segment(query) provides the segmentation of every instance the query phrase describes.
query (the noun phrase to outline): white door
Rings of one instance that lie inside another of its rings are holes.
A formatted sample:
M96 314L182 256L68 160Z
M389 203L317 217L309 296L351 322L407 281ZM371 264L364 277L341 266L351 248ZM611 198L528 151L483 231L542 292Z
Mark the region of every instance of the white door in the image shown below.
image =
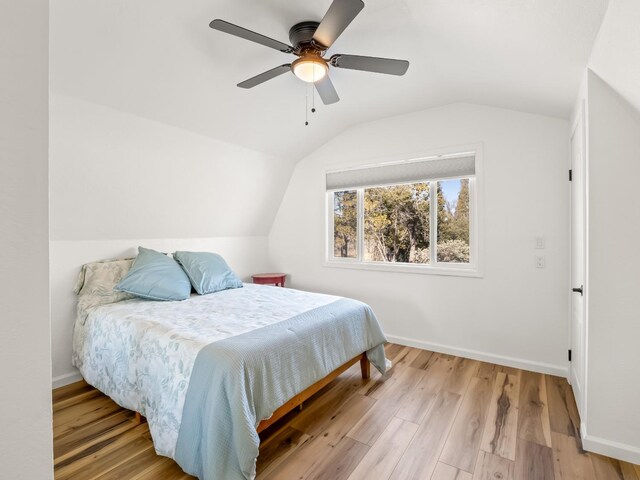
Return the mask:
M571 351L570 378L581 417L585 419L584 399L586 372L586 351L585 296L588 292L585 283L585 220L586 216L585 193L585 167L586 169L584 107L572 133L571 142L572 167L571 200L572 269L571 276L572 285L571 304Z

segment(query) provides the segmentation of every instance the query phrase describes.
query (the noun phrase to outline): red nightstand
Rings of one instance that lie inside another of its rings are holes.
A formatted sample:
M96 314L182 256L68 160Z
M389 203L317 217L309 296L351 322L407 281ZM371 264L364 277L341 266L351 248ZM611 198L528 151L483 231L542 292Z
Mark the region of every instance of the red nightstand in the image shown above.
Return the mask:
M252 275L253 283L258 284L265 284L269 285L273 284L277 286L284 287L286 274L282 273L264 273Z

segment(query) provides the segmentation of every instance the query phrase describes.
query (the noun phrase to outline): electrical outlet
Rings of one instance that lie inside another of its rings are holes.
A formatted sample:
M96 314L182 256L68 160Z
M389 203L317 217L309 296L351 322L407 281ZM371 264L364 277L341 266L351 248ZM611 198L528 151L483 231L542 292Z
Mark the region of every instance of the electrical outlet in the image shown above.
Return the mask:
M535 249L544 249L545 247L545 238L543 237L536 237L535 240Z
M535 258L535 268L545 268L546 264L545 261L545 257L542 255L537 255L533 258Z

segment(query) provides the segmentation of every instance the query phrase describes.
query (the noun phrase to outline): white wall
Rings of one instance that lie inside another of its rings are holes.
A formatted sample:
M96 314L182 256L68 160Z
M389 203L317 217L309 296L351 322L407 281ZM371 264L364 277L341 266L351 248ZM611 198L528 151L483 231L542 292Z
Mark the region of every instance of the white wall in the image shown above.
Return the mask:
M52 98L51 133L51 240L94 240L140 238L200 238L224 236L267 235L290 175L292 163L261 153L112 109L55 94Z
M635 248L636 239L640 238L640 212L637 208L636 180L640 177L640 113L593 72L588 73L588 115L589 119L588 142L588 278L587 288L588 328L586 411L583 430L586 448L640 464L640 384L638 376L640 327L636 300L640 282L637 275L640 268L640 255Z
M52 99L51 124L51 263L53 374L55 387L77 379L77 372L71 365L71 337L75 314L75 296L71 293L79 267L84 263L101 259L134 256L138 245L169 251L178 249L215 251L223 255L235 271L246 281L252 273L267 270L267 235L292 169L291 163L257 152L111 109L57 94Z
M640 267L640 257L632 247L640 232L640 214L635 206L638 201L634 182L640 177L640 29L640 3L635 0L611 0L591 55L577 99L573 117L577 115L583 101L586 108L587 142L587 203L588 235L586 299L588 331L586 409L581 428L585 449L640 464L640 384L638 378L640 325L634 300L640 287L637 273Z
M566 374L569 286L569 184L566 177L569 164L568 122L564 120L469 104L456 104L365 124L349 129L300 162L296 167L269 237L270 258L276 268L288 273L298 287L358 298L372 305L390 339L429 348L557 374ZM402 154L411 154L482 142L484 155L484 211L481 218L484 235L484 278L471 278L344 269L323 266L325 246L325 211L324 170L345 164L366 163ZM546 236L546 269L534 269L534 237Z
M0 18L4 19L0 34L0 263L0 313L0 376L3 386L0 401L0 479L24 478L45 480L52 478L52 443L51 414L48 253L48 0L24 0L19 2L0 2Z

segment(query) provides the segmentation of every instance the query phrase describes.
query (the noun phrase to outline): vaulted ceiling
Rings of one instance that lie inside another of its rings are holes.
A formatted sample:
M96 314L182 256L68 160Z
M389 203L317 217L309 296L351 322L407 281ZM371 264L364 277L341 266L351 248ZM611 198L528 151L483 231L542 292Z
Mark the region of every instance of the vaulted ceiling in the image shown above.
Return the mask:
M250 90L238 89L236 83L288 61L294 57L209 29L208 24L213 18L221 18L288 43L288 29L303 19L320 21L331 0L108 0L57 0L51 4L51 61L53 94L61 93L284 158L300 159L319 145L354 124L458 101L485 104L560 117L569 116L585 66L607 6L607 0L365 0L366 6L328 53L346 53L408 59L412 64L404 77L334 69L330 72L341 99L337 104L323 107L316 95L316 114L310 114L310 125L305 127L305 97L309 88L294 76L286 74Z

